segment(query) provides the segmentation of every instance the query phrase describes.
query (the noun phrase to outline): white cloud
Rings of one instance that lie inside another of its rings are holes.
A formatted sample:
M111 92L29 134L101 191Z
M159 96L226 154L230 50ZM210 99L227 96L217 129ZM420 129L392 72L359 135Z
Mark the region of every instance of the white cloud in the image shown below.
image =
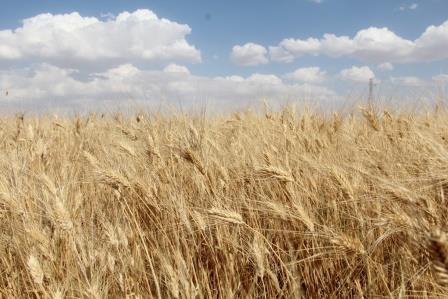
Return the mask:
M448 21L438 26L430 26L415 40L409 40L399 36L389 29L385 27L382 28L372 27L358 31L353 38L346 36L339 36L330 33L324 34L322 38L316 38L312 37L305 39L299 39L287 38L282 40L278 45L269 47L269 51L271 59L278 62L289 63L295 59L304 55L324 55L332 57L350 56L365 61L373 63L410 63L425 62L448 59L448 22Z
M372 27L358 31L353 39L346 36L337 36L333 34L325 34L322 39L313 38L309 38L305 40L297 39L285 39L280 42L278 46L270 47L272 60L283 62L292 62L293 59L307 54L316 55L323 54L332 57L337 57L351 55L368 61L385 62L386 58L391 61L403 59L409 55L413 48L413 43L398 36L387 28L381 28ZM282 57L288 57L288 59L282 59Z
M171 64L170 64L163 69L164 72L173 73L179 73L190 74L190 72L188 68L184 66L178 65L173 63Z
M314 3L319 4L323 3L324 0L308 0Z
M286 50L287 52L291 54L295 57L299 57L304 55L307 54L316 54L319 52L320 48L320 42L318 39L314 38L309 38L305 40L296 39L288 38L290 39L285 39L280 42L279 47Z
M232 76L223 77L227 80L234 82L243 82L245 81L244 77L236 75L230 75Z
M354 40L356 47L355 55L367 61L388 62L384 61L387 57L389 62L405 59L411 54L413 47L413 43L398 36L387 28L380 28L372 27L360 31L355 35Z
M278 46L270 46L269 48L269 52L270 58L274 61L284 63L290 63L294 61L295 57L294 55L293 55L287 50L282 47Z
M356 42L347 36L337 36L333 34L324 34L323 39L320 40L319 52L331 57L337 57L351 54L356 51ZM313 53L318 55L318 52Z
M448 51L445 49L448 49L448 20L439 26L429 26L425 31L415 42L415 47L413 55L417 57L420 61L432 61L446 59L448 58Z
M345 80L353 81L354 82L365 83L369 82L370 79L375 78L375 74L373 72L369 67L365 66L360 67L354 66L351 68L347 69L343 69L340 73L340 77Z
M266 48L260 45L253 43L247 43L241 46L236 44L232 49L231 56L232 62L238 65L247 66L252 66L269 63L266 56L267 52Z
M277 85L281 85L282 84L282 80L278 77L276 75L268 74L261 74L255 73L248 77L247 80L249 82L253 82L259 84Z
M0 72L0 89L8 91L8 100L31 99L41 98L47 96L50 92L54 97L62 96L73 93L78 94L85 92L82 82L76 80L71 76L77 71L68 69L63 69L47 64L42 64L34 67L34 68L15 71L6 71Z
M88 61L109 60L120 63L135 60L153 62L170 61L201 62L201 53L186 41L186 36L191 33L191 28L187 25L160 18L150 10L143 9L132 12L122 12L117 16L107 15L108 20L100 20L94 17L83 17L77 12L55 15L47 13L38 15L24 20L22 26L13 30L0 30L0 60L15 60L19 59L52 62L72 60L73 61Z
M411 3L413 4L405 5L401 5L399 8L400 11L411 10L415 10L417 9L419 5L416 3Z
M420 87L426 85L427 83L423 80L417 77L413 76L405 76L401 77L392 77L391 76L390 81L394 84L411 87Z
M248 105L254 105L264 98L273 99L280 105L286 101L307 98L314 101L332 101L338 98L335 92L324 86L313 84L291 84L283 82L279 77L271 74L256 74L246 77L237 76L221 77L208 77L192 75L185 67L172 64L161 70L142 70L130 64L121 65L103 72L84 75L75 70L65 69L47 64L39 64L27 69L19 69L7 71L0 71L0 90L8 90L8 97L0 96L0 107L16 107L23 107L27 105L31 107L56 107L64 109L79 109L83 107L90 109L110 109L118 105L129 105L128 99L133 99L133 103L144 105L159 105L164 98L164 108L181 103L185 107L193 107L202 100L215 104L210 108L232 110Z
M378 69L380 69L382 71L390 71L394 70L394 65L388 62L384 62L386 63L383 63L379 65L378 64Z
M295 81L299 82L312 83L319 83L323 82L326 78L326 73L325 71L321 71L319 67L309 67L305 68L301 68L297 69L293 72L285 75L285 78Z

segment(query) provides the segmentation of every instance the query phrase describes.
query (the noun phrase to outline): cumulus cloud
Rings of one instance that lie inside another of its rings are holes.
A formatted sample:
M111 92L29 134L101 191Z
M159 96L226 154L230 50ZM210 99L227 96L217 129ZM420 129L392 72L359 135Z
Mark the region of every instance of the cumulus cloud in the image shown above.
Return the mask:
M200 51L186 41L186 36L192 31L189 26L158 17L153 11L142 9L131 12L123 12L116 16L108 15L106 20L101 20L94 17L84 17L76 12L68 14L42 14L23 20L22 26L12 30L0 30L0 60L18 60L18 59L48 62L67 61L113 61L117 63L121 63L134 60L151 62L180 61L196 63L201 61Z
M75 70L62 68L47 64L38 64L30 68L5 71L0 71L0 90L8 90L9 96L0 95L0 107L19 105L30 105L36 107L61 107L65 109L70 108L108 109L121 103L128 104L127 99L132 99L137 103L150 106L160 104L162 100L166 98L165 104L192 106L202 100L206 100L219 109L236 109L246 105L253 105L263 98L274 99L280 104L286 99L298 100L306 98L316 101L331 101L337 98L336 93L327 87L315 84L308 84L286 83L280 78L271 74L254 74L247 77L238 76L218 77L208 77L192 75L185 66L171 64L161 70L143 70L131 64L125 64L112 68L100 73L94 73L79 79L80 74Z
M356 47L356 42L347 36L337 36L333 34L328 34L328 33L323 35L323 39L319 40L319 46L316 45L315 48L316 49L313 54L316 55L321 52L325 55L332 57L338 57L346 55L354 54Z
M389 62L394 61L399 61L408 59L413 49L413 44L411 41L401 38L387 28L379 28L371 27L371 28L359 31L354 38L354 41L356 45L355 55L367 61L374 61L383 62L387 57Z
M272 47L270 49L271 53L275 53L271 56L275 61L276 55L283 56L299 57L308 54L317 54L320 49L320 41L315 38L309 38L305 40L296 39L288 38L290 39L285 39L280 42L278 46Z
M243 45L236 45L232 48L231 57L232 62L238 65L247 66L253 66L268 63L267 53L267 49L260 45L253 43L247 43Z
M285 78L298 82L313 83L319 83L323 82L326 78L326 71L321 71L319 67L308 67L304 68L299 68L297 69L293 72L285 75Z
M270 46L269 48L269 52L270 58L274 61L284 63L290 63L294 61L295 57L294 55L284 48L280 46Z
M365 66L357 67L358 66L354 66L351 68L347 69L343 69L340 73L340 77L345 80L362 83L367 83L370 79L375 78L375 74L373 72L369 67Z
M390 80L393 84L395 84L410 87L420 87L426 85L427 83L423 80L417 77L413 76L405 76L401 77L391 77Z
M439 26L429 26L425 31L415 42L415 48L413 54L421 60L424 61L432 61L446 59L448 58L448 51L445 50L448 49L448 20Z
M324 55L332 57L350 56L364 61L381 64L382 63L410 63L434 61L448 58L448 21L447 21L438 26L430 26L415 40L409 40L399 36L386 27L381 28L371 27L358 31L353 38L348 36L339 36L330 33L324 34L322 38L311 37L306 39L298 39L288 38L284 39L277 45L268 47L270 56L273 61L288 63L299 57L306 55Z
M173 63L171 64L170 64L163 69L164 72L173 73L179 73L190 74L190 72L188 68L184 66L180 65L178 65Z
M379 65L378 64L378 69L380 69L382 71L390 71L394 70L394 65L388 62L384 62L386 63L383 63Z

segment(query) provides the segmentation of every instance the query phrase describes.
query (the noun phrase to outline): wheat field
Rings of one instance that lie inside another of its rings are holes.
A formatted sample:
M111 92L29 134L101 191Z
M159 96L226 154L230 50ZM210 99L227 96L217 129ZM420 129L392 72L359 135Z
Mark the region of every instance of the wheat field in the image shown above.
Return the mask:
M448 240L446 235L448 210L448 111L438 106L434 109L418 113L354 108L352 113L325 113L307 109L296 111L290 108L262 113L248 111L222 116L137 114L133 116L92 114L80 117L33 116L21 115L0 118L0 293L2 298L443 298L448 296Z

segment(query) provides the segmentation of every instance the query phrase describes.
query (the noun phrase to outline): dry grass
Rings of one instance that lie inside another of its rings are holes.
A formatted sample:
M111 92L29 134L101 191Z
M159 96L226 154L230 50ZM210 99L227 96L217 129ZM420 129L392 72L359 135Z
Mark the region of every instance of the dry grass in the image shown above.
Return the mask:
M134 119L118 115L102 117L94 115L79 118L31 117L0 118L0 297L7 298L233 298L443 298L448 296L448 112L441 109L425 114L359 111L347 116L338 115L326 116L311 112L295 113L290 109L265 114L241 113L226 117L205 118L180 115L171 117L140 114Z

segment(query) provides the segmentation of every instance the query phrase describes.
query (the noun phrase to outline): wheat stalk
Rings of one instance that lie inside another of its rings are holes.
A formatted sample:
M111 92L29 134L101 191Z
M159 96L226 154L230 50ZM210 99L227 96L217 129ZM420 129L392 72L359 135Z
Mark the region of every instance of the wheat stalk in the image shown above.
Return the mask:
M428 247L427 247L433 267L434 272L438 282L441 285L448 287L448 239L447 234L439 231L434 231L429 238Z

